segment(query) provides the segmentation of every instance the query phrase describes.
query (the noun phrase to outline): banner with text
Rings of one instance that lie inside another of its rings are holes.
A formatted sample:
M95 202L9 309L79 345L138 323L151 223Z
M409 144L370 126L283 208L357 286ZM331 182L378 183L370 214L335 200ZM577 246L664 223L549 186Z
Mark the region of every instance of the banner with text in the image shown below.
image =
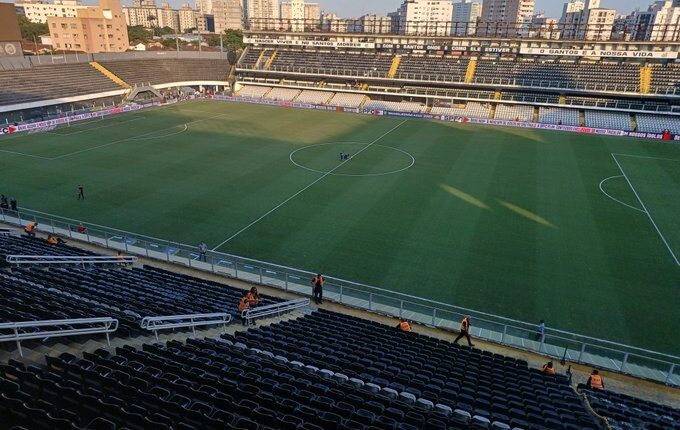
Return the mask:
M626 58L672 59L678 59L678 52L652 51L618 50L572 49L550 48L535 48L523 47L519 50L521 54L530 55L563 56L590 57L603 57Z

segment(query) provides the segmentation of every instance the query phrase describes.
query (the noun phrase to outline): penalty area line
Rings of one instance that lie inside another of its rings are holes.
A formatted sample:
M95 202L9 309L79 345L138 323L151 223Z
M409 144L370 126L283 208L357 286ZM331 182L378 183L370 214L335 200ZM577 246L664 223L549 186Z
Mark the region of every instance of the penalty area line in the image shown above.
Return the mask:
M644 203L625 172L622 167L615 154L613 152L611 155L628 184L639 202L641 207L644 211L651 222L657 233L668 250L676 264L676 265L680 266L680 261L676 255L658 226L654 220L650 212Z
M349 160L345 160L332 169L322 175L309 184L287 198L264 214L236 232L216 246L211 251L215 251L229 242L267 217L304 192L330 175L345 164ZM397 129L402 125L408 121L404 120L371 142L352 156L353 159L369 148Z

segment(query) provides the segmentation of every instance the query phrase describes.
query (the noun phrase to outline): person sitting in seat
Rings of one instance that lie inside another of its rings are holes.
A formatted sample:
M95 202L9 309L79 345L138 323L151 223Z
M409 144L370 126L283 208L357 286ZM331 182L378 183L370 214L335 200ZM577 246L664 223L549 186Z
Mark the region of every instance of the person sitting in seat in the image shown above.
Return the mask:
M246 326L246 319L244 313L248 310L250 306L248 298L248 292L244 291L243 290L242 297L239 302L238 309L239 315L241 319L242 325Z
M32 223L30 223L25 226L24 229L28 237L34 238L35 236L35 230L38 226L38 223L36 222Z
M542 366L542 373L553 376L556 374L556 370L555 369L552 361L549 361L549 362Z
M258 292L256 287L252 287L250 291L248 292L247 296L249 304L249 306L253 306L259 304L261 301L261 297Z
M401 322L395 327L400 331L407 332L411 332L412 330L412 328L410 324L406 319L402 319Z
M65 244L67 242L55 236L49 235L48 235L47 240L48 244L55 245Z

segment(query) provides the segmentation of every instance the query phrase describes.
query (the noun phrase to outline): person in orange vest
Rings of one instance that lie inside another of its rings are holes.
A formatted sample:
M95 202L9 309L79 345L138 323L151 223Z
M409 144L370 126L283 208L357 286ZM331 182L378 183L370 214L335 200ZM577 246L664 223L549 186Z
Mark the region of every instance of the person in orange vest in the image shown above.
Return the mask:
M242 294L242 298L241 298L239 303L238 308L239 315L244 326L246 325L246 319L244 313L245 311L249 309L250 305L248 298L248 294L245 290Z
M30 223L25 226L24 229L24 230L29 237L35 237L35 230L38 226L38 223L36 222L32 223Z
M321 274L317 274L311 281L313 289L313 293L314 299L316 304L319 305L323 303L322 298L323 300L323 287L325 282L325 278Z
M467 339L468 345L471 347L475 345L471 343L471 338L469 334L469 330L471 325L471 319L469 316L465 316L461 322L460 329L460 333L453 343L457 344L460 339L464 337Z
M556 374L556 370L555 369L552 361L549 361L549 362L542 366L542 373L547 374L545 375L550 375L554 376Z
M605 387L603 379L601 375L599 375L599 371L596 369L594 369L591 374L588 380L587 381L586 386L592 389L603 390L605 389Z
M248 301L250 306L252 306L260 303L261 299L261 297L258 292L256 287L252 287L250 291L249 291L247 295Z
M397 329L404 332L411 332L412 330L412 328L410 324L407 320L403 319L402 319L400 323L396 326Z

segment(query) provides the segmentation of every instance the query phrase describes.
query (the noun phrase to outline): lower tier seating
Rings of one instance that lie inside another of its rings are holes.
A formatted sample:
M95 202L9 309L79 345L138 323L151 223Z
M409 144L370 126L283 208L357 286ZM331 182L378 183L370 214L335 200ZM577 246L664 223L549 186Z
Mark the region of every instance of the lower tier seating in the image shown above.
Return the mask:
M676 409L611 391L601 391L580 387L581 392L586 395L592 408L597 413L607 418L613 430L680 430L680 409Z
M251 98L262 98L267 93L272 90L272 87L259 86L253 85L245 85L235 94L240 97Z
M564 376L548 377L533 369L529 369L526 362L497 354L456 345L452 343L412 333L402 333L391 327L345 315L322 310L302 318L236 334L235 339L224 334L224 338L294 361L324 369L382 387L386 387L404 398L415 402L419 399L467 412L473 416L479 416L523 429L561 429L576 430L597 429L598 425L586 410Z
M174 341L163 344L146 345L140 350L131 347L117 348L115 355L101 349L80 358L66 353L58 357L47 357L47 370L10 361L0 372L0 412L5 426L22 425L34 430L85 428L93 429L222 430L367 430L371 429L408 430L468 430L492 427L490 420L459 410L454 411L444 406L410 402L354 383L341 375L331 375L289 362L284 358L245 349L228 341L189 339L186 344ZM507 425L498 422L495 429L510 429Z
M632 129L630 115L626 113L599 111L585 110L585 123L587 127L600 128L605 129L631 131Z
M433 107L430 112L434 115L439 115L458 116L472 118L489 118L490 114L490 105L474 102L468 102L467 104L461 107L460 105L455 107Z
M638 127L636 131L651 133L660 133L664 130L669 130L674 134L680 134L680 116L660 115L637 114L636 117Z
M539 123L549 124L571 126L579 126L579 114L578 110L574 109L557 108L539 107Z
M364 108L370 110L380 110L400 112L417 113L422 113L426 112L427 107L421 103L404 101L400 102L382 101L375 100L365 103Z
M533 122L534 107L529 105L514 105L498 104L496 108L495 119L509 120L514 121L529 122Z

